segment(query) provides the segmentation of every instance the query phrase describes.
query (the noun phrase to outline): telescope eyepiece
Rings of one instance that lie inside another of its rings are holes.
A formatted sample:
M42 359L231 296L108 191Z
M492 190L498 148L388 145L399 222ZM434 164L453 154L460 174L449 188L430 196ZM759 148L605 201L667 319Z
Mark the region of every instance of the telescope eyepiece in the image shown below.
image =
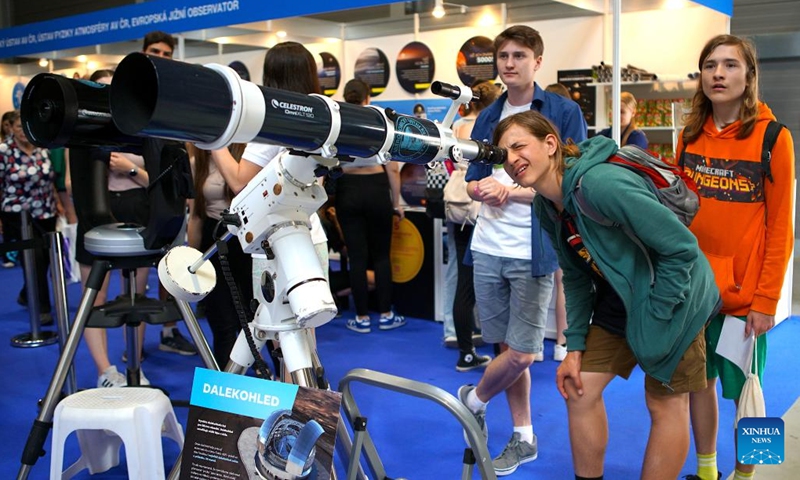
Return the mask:
M431 84L431 91L433 94L454 100L459 100L462 96L462 88L469 88L467 87L461 87L443 82L436 81ZM475 101L480 98L473 93L470 88L471 100Z
M502 165L507 160L507 151L503 148L478 141L479 149L478 155L475 158L470 160L470 163L475 163L491 165Z
M56 103L50 99L42 99L38 104L36 110L36 114L39 121L44 122L48 122L56 116L57 111L58 107Z

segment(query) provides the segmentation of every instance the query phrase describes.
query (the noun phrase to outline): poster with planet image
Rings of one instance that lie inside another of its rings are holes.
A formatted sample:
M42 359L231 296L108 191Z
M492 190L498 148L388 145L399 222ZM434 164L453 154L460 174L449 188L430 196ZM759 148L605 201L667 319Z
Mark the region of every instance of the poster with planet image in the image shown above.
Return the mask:
M496 64L494 57L494 47L492 39L482 36L476 36L471 38L462 45L457 55L456 66L458 75L462 83L469 86L481 81L494 80L498 74Z
M355 66L355 77L363 81L369 85L371 90L371 96L375 97L383 93L387 86L390 74L390 67L386 55L378 48L371 47L366 49L358 56Z
M423 92L429 88L434 77L435 71L435 61L432 53L428 46L421 42L415 41L408 44L400 50L396 63L396 74L401 87L406 91L413 94Z
M330 97L336 93L339 87L341 80L341 70L339 62L333 55L327 52L321 52L317 57L317 69L319 81L323 94Z

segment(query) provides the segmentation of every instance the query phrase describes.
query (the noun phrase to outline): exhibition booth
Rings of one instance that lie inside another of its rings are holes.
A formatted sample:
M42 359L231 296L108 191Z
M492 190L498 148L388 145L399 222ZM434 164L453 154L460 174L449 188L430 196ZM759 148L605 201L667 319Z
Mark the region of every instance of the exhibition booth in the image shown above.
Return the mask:
M535 76L540 87L559 82L567 85L585 113L590 134L611 125L616 91L631 91L639 101L639 122L649 139L653 151L672 158L684 102L692 96L696 83L688 77L696 71L696 55L710 36L728 31L731 5L726 2L621 2L621 12L605 11L606 2L513 2L494 4L473 0L460 4L433 2L388 3L376 0L347 0L332 6L324 2L264 7L259 1L214 2L169 0L128 6L0 31L0 55L36 58L37 62L4 65L0 71L0 110L16 109L24 86L37 73L46 72L85 77L98 68L113 68L127 53L140 50L140 39L149 30L160 29L175 34L179 41L174 58L196 64L216 63L231 66L245 79L260 83L265 49L283 40L301 41L317 58L321 85L325 94L341 102L343 84L353 77L364 79L372 88L372 103L410 115L423 111L427 118L441 122L451 101L432 95L429 86L436 80L458 85L496 78L491 39L510 24L526 24L540 31L545 43L542 67ZM408 217L405 228L397 229L394 255L398 293L410 290L419 295L408 315L439 320L443 318L443 281L446 258L443 222L415 214ZM424 212L425 169L409 164L404 176L404 200L410 211ZM622 79L601 75L613 61L654 75ZM790 300L786 292L777 316L781 320L789 316ZM791 293L791 267L783 291ZM556 334L552 314L547 337ZM403 311L402 297L397 299L397 309Z
M498 78L492 39L510 25L525 24L539 31L545 44L542 66L535 75L540 87L561 82L581 108L591 136L605 128L619 125L619 93L630 90L639 101L639 125L649 138L651 151L673 159L684 111L696 88L697 55L710 36L728 32L733 1L689 1L522 0L490 5L484 0L464 0L464 4L433 0L393 3L382 0L339 0L335 7L319 0L265 6L263 0L157 0L97 12L0 30L0 58L18 58L17 63L0 65L0 110L18 109L24 89L39 72L84 80L97 69L114 69L126 59L115 75L129 86L138 80L136 68L150 61L157 88L169 83L172 98L196 91L183 85L177 73L198 72L196 65L218 64L232 68L225 85L242 87L238 77L260 85L265 52L277 43L290 40L302 43L315 56L323 95L343 102L343 85L355 77L370 85L373 105L442 123L454 103L431 92L434 82L462 85ZM252 352L277 339L287 352L285 370L313 372L313 376L276 385L243 375L253 362L240 361L241 371L217 372L209 366L195 370L185 437L166 399L150 433L153 438L137 441L142 452L159 442L165 414L167 423L164 433L192 455L178 456L175 473L183 460L182 478L216 478L207 463L231 463L218 471L256 471L259 478L333 478L333 451L343 443L349 462L348 478L355 478L362 446L373 473L378 459L347 382L362 383L447 406L453 397L429 379L418 382L365 369L348 370L337 389L327 381L306 332L333 318L337 309L320 299L319 313L301 318L300 308L329 288L321 271L286 290L277 287L289 283L278 274L262 276L261 305L275 307L263 316L282 324L256 331L249 340ZM439 126L424 133L440 142L438 152L401 166L404 218L395 224L392 242L393 295L395 312L416 319L441 321L444 317L448 241L444 219L433 218L426 207L430 187L443 172L443 165L422 165L457 149L443 139L452 132ZM310 150L288 154L261 171L273 170L286 184L265 175L261 191L249 184L243 192L254 193L258 207L247 211L237 229L251 228L257 235L268 229L306 230L306 205L284 209L304 213L303 219L263 215L267 201L291 190L296 197L326 198L315 178L322 175L317 162L323 162ZM59 363L32 436L43 442L47 434L42 418L56 416L53 438L53 476L60 474L68 414L74 415L74 430L86 429L87 418L99 417L72 392L55 410L58 374L63 384L66 372ZM302 255L281 257L278 247L300 250L298 240L254 238L252 234L239 235L273 261L277 256L297 270L319 268L309 237ZM189 65L128 53L141 51L141 38L152 29L172 33L178 40L174 58ZM307 97L333 107L325 132L338 139L347 108L313 96ZM266 105L285 113L304 106L264 95L261 112L247 119L261 126ZM791 315L792 267L790 263L776 317L778 323ZM115 445L108 452L82 456L75 469L109 467ZM493 478L486 444L474 451L482 478ZM109 443L106 424L92 424L103 436L78 438L80 451L92 451L82 442ZM236 102L227 94L202 102L207 112ZM207 258L180 257L190 273L200 278L199 267ZM163 478L160 450L149 464L156 469L138 478ZM185 124L153 122L150 131L174 132ZM288 291L317 281L324 288L293 296ZM546 338L555 338L554 295L546 328ZM469 445L478 446L478 431L461 421ZM181 295L170 290L185 317L194 318ZM239 458L226 457L216 443L236 446ZM381 126L402 138L414 136L389 122ZM202 108L188 108L184 118L203 119ZM26 444L22 471L33 464L25 459L39 453ZM296 137L312 135L294 123L286 122ZM350 140L380 121L350 130ZM332 140L319 151L337 153ZM393 116L362 108L383 120ZM172 68L170 83L158 77ZM360 353L372 351L369 346L351 347ZM130 107L140 100L127 92ZM282 466L273 462L283 449ZM550 415L563 426L563 414ZM426 144L410 142L409 151ZM204 142L208 149L226 145ZM143 422L128 419L132 429Z

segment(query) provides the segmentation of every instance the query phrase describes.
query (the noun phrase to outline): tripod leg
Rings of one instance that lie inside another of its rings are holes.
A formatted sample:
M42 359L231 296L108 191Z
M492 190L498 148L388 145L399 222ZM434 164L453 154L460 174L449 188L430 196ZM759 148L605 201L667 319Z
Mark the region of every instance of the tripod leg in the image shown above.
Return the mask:
M186 324L187 328L202 359L207 368L213 370L220 370L204 335L191 308L187 302L176 298L175 302Z
M125 328L126 348L127 354L126 377L128 386L141 386L141 358L142 344L140 340L140 328L141 324L138 318L127 318ZM135 305L137 292L136 269L123 269L124 280L124 287L128 292L131 310Z
M52 424L53 413L57 404L67 375L99 290L89 287L85 291L77 311L75 323L68 337L39 412L26 442L21 461L22 465L17 476L19 480L27 478L31 468L43 453L43 447ZM101 273L101 284L106 270Z
M310 337L306 329L300 329L278 333L284 360L284 366L291 376L292 382L296 385L312 388L318 388L316 375L314 374L312 358L313 349L311 345Z

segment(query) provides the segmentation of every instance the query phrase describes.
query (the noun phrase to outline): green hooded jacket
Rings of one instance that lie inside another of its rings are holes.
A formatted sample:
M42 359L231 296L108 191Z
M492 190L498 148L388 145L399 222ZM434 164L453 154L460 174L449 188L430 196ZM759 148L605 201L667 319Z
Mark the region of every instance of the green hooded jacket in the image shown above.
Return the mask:
M579 144L580 158L568 158L562 185L564 209L573 216L584 243L606 279L623 301L627 314L626 339L641 368L649 375L668 386L681 357L715 310L719 296L712 271L694 236L667 207L663 206L637 173L604 161L617 151L616 143L609 138L598 136ZM550 236L564 274L568 327L565 333L568 350L584 350L594 304L595 289L591 276L582 260L570 253L554 204L541 196L534 199L535 210L543 228ZM599 224L581 214L573 194L581 176L581 189L586 202L603 216L619 225L608 227ZM648 250L655 272L655 280L651 286L650 266L644 253L620 226L625 226L641 241Z

